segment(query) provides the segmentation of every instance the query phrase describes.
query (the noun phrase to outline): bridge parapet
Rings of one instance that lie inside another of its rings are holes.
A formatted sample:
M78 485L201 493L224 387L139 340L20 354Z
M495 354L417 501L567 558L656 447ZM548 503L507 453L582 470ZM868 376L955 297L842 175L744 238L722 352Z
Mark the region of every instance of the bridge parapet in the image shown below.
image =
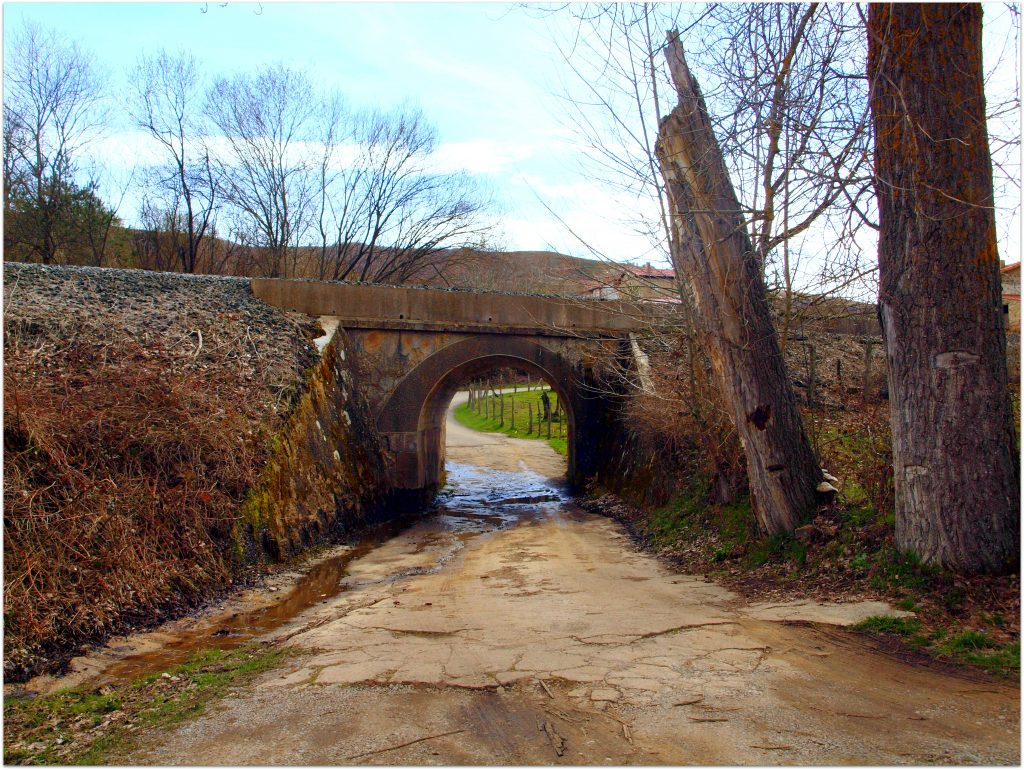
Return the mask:
M315 316L335 316L346 329L386 329L447 332L530 335L558 337L597 336L624 336L645 326L645 308L629 302L579 300L572 298L343 283L257 278L251 280L253 294L265 303Z

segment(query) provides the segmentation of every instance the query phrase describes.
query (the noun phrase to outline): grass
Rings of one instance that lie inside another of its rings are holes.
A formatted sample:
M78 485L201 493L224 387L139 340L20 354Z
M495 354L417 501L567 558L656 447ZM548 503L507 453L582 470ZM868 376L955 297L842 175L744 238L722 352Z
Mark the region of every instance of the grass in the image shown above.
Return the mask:
M857 630L875 634L885 633L908 637L912 636L920 631L921 627L920 621L914 618L897 617L893 616L876 615L869 617L853 626Z
M504 393L504 420L501 411L501 398L491 396L485 401L481 400L479 408L463 404L456 408L454 413L457 421L466 427L482 432L499 433L517 438L546 440L555 451L564 456L568 455L568 425L563 423L564 412L556 416L549 422L539 419L543 413L542 392L548 395L550 407L553 414L557 404L557 395L548 389L527 391L520 390L514 393ZM547 439L549 426L552 438ZM532 409L532 424L530 417Z
M645 523L645 528L656 543L661 545L670 543L691 532L698 526L701 513L707 510L708 480L705 476L694 476L681 491L666 504L652 511Z
M244 684L263 672L277 666L290 651L254 644L227 651L209 649L197 653L187 662L164 672L144 676L129 683L97 689L70 689L35 698L7 696L4 701L4 764L104 764L126 756L137 744L141 731L167 728L203 714L209 704L225 695L229 689Z
M915 618L908 618L888 616L871 616L852 627L856 630L875 635L886 634L902 637L909 644L937 658L972 664L993 673L1005 676L1018 676L1020 671L1020 641L1001 643L982 631L970 629L949 636L944 629L937 629L929 634L923 634L921 622Z

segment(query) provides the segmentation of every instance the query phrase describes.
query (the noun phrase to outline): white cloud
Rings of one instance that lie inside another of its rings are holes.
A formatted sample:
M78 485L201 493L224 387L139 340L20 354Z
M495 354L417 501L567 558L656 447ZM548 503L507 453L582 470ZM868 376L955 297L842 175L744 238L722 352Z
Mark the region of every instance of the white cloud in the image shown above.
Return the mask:
M431 158L431 164L434 169L443 173L463 171L473 174L489 174L494 175L507 172L518 164L532 157L538 151L534 144L518 143L513 144L487 139L477 139L468 141L440 143Z

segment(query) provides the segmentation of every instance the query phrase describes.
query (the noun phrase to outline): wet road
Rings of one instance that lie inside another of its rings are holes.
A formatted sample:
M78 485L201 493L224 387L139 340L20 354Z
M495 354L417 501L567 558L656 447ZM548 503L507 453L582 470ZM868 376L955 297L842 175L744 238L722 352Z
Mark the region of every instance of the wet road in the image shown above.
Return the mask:
M161 764L778 764L1018 763L1019 759L1019 689L1010 684L904 664L834 626L800 626L785 622L806 619L846 623L880 611L879 606L753 605L698 577L677 574L634 548L617 523L576 509L558 480L565 463L546 444L469 431L448 421L449 485L432 514L357 551L342 549L278 597L261 596L259 605L182 629L157 632L147 654L115 664L130 667L189 646L192 638L230 645L257 635L287 638L301 653L192 724L152 738L131 761Z
M634 548L616 523L575 509L557 480L562 461L544 444L467 431L448 422L449 486L433 514L349 561L337 590L281 628L304 653L223 704L221 709L155 741L133 761L162 764L778 764L1017 763L1019 758L1019 690L1007 684L911 666L869 648L858 638L827 626L799 627L776 620L810 618L847 622L879 611L878 606L752 606L702 578L676 574Z

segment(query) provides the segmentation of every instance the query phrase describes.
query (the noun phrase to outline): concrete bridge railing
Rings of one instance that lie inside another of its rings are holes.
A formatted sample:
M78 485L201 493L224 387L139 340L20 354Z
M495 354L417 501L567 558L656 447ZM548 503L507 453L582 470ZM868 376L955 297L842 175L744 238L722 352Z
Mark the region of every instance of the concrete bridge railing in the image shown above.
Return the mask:
M635 303L612 301L592 301L558 297L371 285L276 279L252 279L251 284L254 295L268 304L301 312L313 316L333 316L342 319L343 328L450 330L473 333L538 334L553 336L572 336L602 334L621 336L645 327L645 308Z

